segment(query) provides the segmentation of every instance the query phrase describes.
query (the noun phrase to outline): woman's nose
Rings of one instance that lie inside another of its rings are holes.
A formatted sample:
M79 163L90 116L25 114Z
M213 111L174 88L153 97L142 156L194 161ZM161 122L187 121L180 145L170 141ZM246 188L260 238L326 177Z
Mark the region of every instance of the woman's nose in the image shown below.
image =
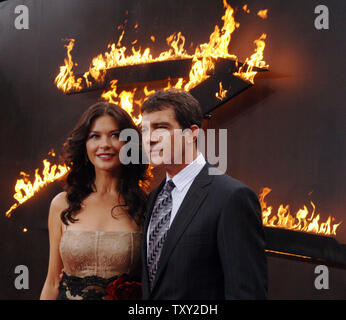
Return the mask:
M107 137L101 137L99 147L104 148L109 148L111 144L110 141L111 140Z

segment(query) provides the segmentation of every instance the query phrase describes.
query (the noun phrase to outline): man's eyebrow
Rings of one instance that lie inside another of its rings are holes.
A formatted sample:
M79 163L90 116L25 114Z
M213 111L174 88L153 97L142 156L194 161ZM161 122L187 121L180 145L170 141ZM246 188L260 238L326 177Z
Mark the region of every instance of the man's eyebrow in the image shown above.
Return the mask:
M161 125L165 125L170 126L171 125L170 122L166 122L162 121L163 122L153 122L152 125L156 126Z
M149 124L151 126L155 127L163 125L167 126L171 126L171 124L172 123L163 121L161 122L156 122L150 121L152 122L147 122L147 124ZM141 130L142 129L146 127L148 127L148 125L143 125L143 122L140 126Z

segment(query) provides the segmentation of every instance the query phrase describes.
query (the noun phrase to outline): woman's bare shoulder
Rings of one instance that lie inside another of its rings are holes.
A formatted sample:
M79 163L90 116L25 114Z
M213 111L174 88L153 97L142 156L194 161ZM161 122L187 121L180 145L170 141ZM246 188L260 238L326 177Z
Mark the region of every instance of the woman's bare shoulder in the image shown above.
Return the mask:
M65 209L70 205L68 205L67 196L67 192L64 191L59 193L52 199L51 203L51 207L53 208L60 209L64 210Z
M55 196L52 200L50 206L48 222L48 225L50 232L59 231L58 234L60 234L62 223L61 219L61 215L62 211L68 208L67 193L65 192L61 192Z

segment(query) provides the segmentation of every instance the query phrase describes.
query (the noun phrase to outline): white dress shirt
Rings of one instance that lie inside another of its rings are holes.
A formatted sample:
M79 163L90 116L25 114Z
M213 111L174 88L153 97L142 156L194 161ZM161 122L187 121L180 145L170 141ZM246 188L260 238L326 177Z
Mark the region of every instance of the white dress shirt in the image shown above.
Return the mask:
M172 178L173 183L175 184L175 188L172 191L172 208L170 220L170 227L174 219L178 210L195 178L200 172L206 163L206 162L201 152L193 162L188 165ZM171 179L167 172L166 174L166 181Z
M184 168L171 179L175 185L175 187L172 191L172 208L169 227L171 225L179 209L179 208L185 197L195 178L200 172L206 163L206 161L201 152L194 161ZM149 243L150 223L149 224L147 235L147 248L149 247ZM172 178L166 172L166 182Z

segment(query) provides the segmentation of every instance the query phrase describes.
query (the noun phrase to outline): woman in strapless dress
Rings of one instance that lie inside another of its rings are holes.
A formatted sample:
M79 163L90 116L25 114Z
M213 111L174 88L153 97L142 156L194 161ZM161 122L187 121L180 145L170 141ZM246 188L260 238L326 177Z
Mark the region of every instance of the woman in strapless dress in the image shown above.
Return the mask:
M140 247L141 237L141 226L143 222L147 196L145 191L147 166L142 160L141 137L138 129L127 112L115 104L101 102L91 106L82 116L62 148L61 157L70 168L65 181L65 191L58 194L51 202L48 221L50 248L48 272L41 294L41 299L68 299L73 300L116 299L140 299L141 287L140 281L141 267ZM119 151L128 142L118 138L122 129L132 129L139 139L131 139L131 152L137 152L137 161L125 161L129 153Z

